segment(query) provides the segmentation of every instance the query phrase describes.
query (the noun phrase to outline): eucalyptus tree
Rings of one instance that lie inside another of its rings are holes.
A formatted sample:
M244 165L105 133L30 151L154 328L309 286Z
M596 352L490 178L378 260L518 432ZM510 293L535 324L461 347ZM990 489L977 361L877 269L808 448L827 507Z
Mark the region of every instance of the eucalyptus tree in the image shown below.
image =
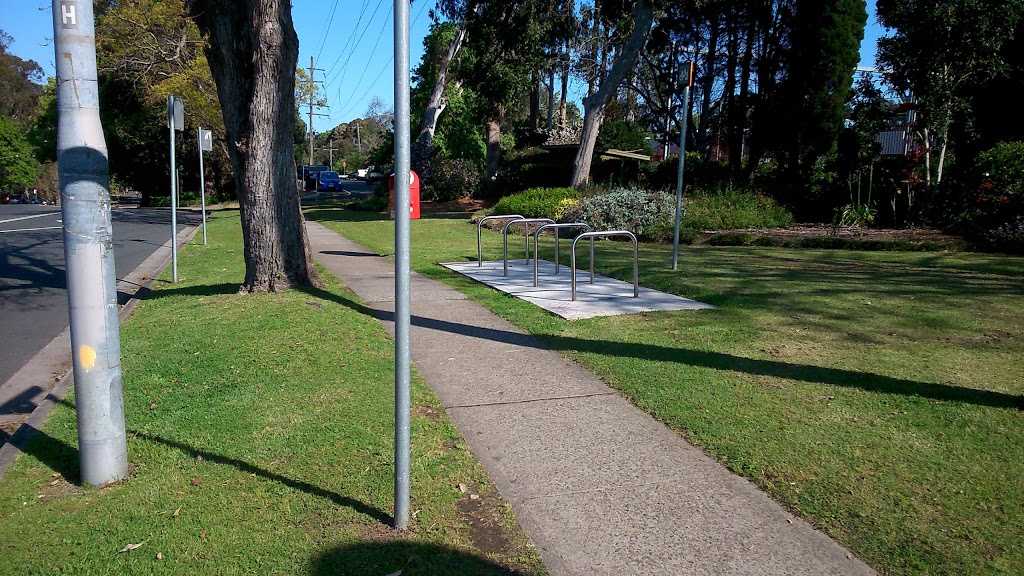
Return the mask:
M218 2L214 0L189 0L189 9L199 28L208 39L206 53L219 95L240 208L246 273L241 291L268 292L319 283L311 258L299 202L294 166L295 80L298 51L298 40L291 17L291 3L285 0L242 0L235 2Z
M620 85L633 70L640 52L646 44L655 18L654 10L647 0L606 0L597 4L597 15L618 23L624 39L621 45L616 47L614 59L606 75L604 66L598 62L595 80L599 80L599 85L583 99L584 117L580 140L573 166L572 186L578 188L585 186L589 181L594 150L607 107L617 93ZM607 48L603 53L606 62L608 52Z
M508 112L520 96L528 91L533 73L544 58L544 41L554 23L548 15L556 13L562 0L479 0L470 4L462 0L441 0L438 4L441 13L451 17L461 17L466 36L463 42L465 49L456 71L458 79L475 94L480 104L478 112L484 125L486 153L486 176L489 181L497 174L501 156L501 131Z

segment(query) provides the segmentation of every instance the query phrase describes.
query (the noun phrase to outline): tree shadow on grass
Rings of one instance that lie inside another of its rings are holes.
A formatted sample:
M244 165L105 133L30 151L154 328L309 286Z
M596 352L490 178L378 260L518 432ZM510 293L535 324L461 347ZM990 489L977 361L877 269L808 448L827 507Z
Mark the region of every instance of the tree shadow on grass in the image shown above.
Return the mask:
M413 326L448 333L506 343L531 348L588 353L661 362L681 363L690 366L737 372L753 375L774 377L819 384L855 388L867 391L1000 408L1024 410L1024 397L1005 393L896 378L874 373L750 358L717 352L626 342L616 342L551 335L534 336L517 332L470 325L414 315L410 319ZM325 290L308 288L303 290L312 296L338 303L388 323L394 322L394 312L386 310L373 309Z
M389 514L370 505L303 481L290 478L269 471L244 461L190 446L186 443L145 432L127 429L125 433L137 439L160 444L180 451L192 458L200 457L204 460L233 467L240 471L282 484L292 489L332 501L337 505L349 508L383 524L392 525L394 521ZM8 441L22 452L31 455L69 481L80 485L79 453L77 448L30 425L24 424ZM65 398L58 402L74 410L75 406Z
M365 542L334 548L313 558L309 572L311 576L363 575L370 574L400 574L404 576L425 576L429 575L448 576L526 576L530 573L507 567L471 553L436 544L424 543L396 539L401 536L397 532L386 535L396 540Z
M129 429L127 433L139 439L164 445L180 451L193 458L200 457L206 461L231 466L243 472L276 482L305 493L332 501L337 505L349 508L369 517L381 523L391 525L393 521L391 516L383 511L360 501L350 498L303 481L292 479L269 471L239 459L232 458L194 447L179 441L162 437L158 435Z

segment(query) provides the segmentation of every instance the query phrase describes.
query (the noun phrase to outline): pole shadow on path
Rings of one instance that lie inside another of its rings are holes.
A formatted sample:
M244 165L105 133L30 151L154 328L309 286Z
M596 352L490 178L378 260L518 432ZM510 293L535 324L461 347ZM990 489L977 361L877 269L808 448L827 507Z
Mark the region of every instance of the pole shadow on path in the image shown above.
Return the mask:
M510 568L469 552L435 544L397 539L396 533L396 539L388 541L369 542L337 547L317 556L312 560L309 572L310 576L325 576L379 574L400 574L404 576L526 576L530 573Z

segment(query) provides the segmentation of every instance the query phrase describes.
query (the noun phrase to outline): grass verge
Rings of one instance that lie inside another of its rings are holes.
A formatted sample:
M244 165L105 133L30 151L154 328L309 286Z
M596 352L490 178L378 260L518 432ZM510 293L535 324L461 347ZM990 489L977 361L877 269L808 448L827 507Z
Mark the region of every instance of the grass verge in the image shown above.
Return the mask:
M237 214L215 214L209 226L210 246L188 244L180 254L180 283L171 286L164 278L121 329L130 480L99 490L79 488L74 397L66 398L0 483L0 574L390 574L474 574L544 573L539 558L428 387L413 377L411 531L399 534L391 529L393 466L393 346L378 321L358 312L354 296L323 270L329 289L258 296L236 294L244 274Z
M452 215L412 223L412 267L422 274L448 282L602 377L643 409L674 428L737 473L746 476L886 574L1024 574L1024 463L1018 453L1024 438L1024 309L1024 259L973 253L846 252L827 250L700 246L683 248L679 273L669 270L671 246L641 246L641 284L714 304L715 310L632 315L567 322L443 269L435 263L476 259L475 228ZM391 254L393 227L389 221L332 209L307 214L381 254ZM631 277L631 255L625 244L603 243L597 271L622 279ZM500 234L485 233L485 260L501 253ZM551 259L551 244L542 242L542 252Z

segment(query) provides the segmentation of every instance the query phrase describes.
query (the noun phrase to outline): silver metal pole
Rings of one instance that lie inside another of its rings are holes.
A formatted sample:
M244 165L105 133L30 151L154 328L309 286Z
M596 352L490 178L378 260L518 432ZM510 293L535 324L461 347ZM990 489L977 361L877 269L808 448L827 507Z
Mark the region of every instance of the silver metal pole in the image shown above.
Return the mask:
M409 517L410 451L410 358L409 343L410 321L410 143L410 73L409 0L394 0L394 29L395 183L395 302L395 460L394 513L395 529L407 530Z
M176 132L174 120L174 96L168 94L168 124L170 135L170 166L171 188L171 210L172 228L171 233L172 255L172 282L176 283L178 279L177 268L177 229L176 216L177 194L177 173L175 153L175 132Z
M684 173L685 145L688 122L689 110L690 86L686 85L683 90L682 114L681 123L680 150L678 164L676 199L672 264L672 270L678 270L678 255L682 208Z
M202 211L203 240L203 244L207 245L206 209L205 202L205 182L204 163L202 145L202 128L198 128L197 137L197 145L199 149L200 178L201 182L200 191Z
M117 309L115 264L112 237L107 150L99 114L93 4L74 0L53 0L52 7L57 78L58 125L57 148L74 377L81 479L84 484L100 486L126 478L128 471Z

